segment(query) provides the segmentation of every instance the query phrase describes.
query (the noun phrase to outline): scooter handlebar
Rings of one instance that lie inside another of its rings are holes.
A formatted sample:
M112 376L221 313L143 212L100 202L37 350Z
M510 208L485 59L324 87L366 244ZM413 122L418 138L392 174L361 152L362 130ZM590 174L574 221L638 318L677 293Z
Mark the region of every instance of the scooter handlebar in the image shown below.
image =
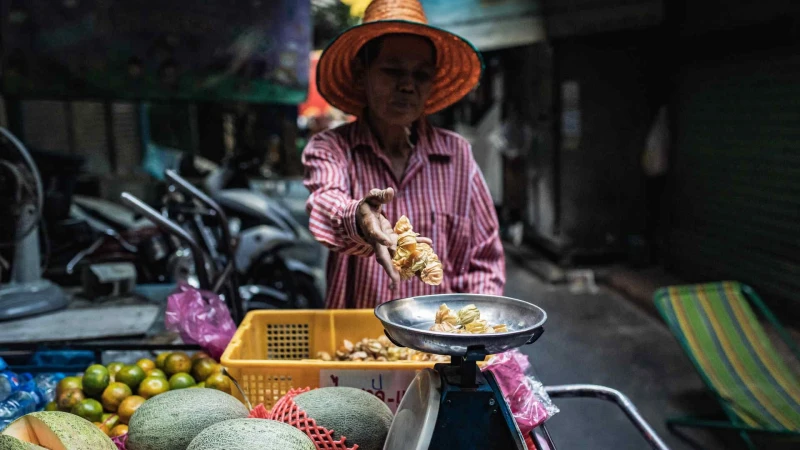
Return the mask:
M225 242L226 250L233 254L233 241L230 232L228 219L220 205L199 189L186 180L179 176L175 171L169 169L165 171L165 176L180 190L186 194L196 199L214 211L219 217L223 239Z
M186 243L191 249L194 262L200 285L202 289L209 290L212 288L205 263L204 253L202 249L192 236L179 226L159 213L141 200L127 192L123 192L120 197L124 203L133 209L139 212L165 231L177 237Z

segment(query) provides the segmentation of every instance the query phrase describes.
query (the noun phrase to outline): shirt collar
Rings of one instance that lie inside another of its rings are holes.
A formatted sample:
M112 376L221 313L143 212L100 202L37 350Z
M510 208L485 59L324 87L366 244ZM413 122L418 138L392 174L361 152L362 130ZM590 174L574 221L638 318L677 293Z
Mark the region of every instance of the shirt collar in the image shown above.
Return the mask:
M434 138L437 132L427 119L423 117L415 123L417 129L418 139L414 150L426 155L452 156L455 150L452 146L447 146L443 140ZM369 126L364 119L358 119L354 125L353 146L365 146L371 148L375 153L380 153L380 147L377 140L371 130Z

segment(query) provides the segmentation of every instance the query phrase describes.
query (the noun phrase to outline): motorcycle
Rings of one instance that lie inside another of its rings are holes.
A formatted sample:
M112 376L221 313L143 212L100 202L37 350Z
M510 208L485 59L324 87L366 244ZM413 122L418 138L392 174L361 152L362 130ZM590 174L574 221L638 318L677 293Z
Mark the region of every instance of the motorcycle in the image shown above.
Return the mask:
M287 292L287 301L281 307L304 309L324 308L324 271L327 249L316 241L307 228L298 221L297 212L293 214L279 201L267 195L245 188L228 186L243 186L245 176L240 172L239 163L234 160L229 160L220 165L211 164L211 169L204 176L202 186L209 197L221 207L223 213L230 218L231 233L238 241L235 258L238 274L248 296L258 297L272 291ZM185 168L193 162L184 162L180 165Z

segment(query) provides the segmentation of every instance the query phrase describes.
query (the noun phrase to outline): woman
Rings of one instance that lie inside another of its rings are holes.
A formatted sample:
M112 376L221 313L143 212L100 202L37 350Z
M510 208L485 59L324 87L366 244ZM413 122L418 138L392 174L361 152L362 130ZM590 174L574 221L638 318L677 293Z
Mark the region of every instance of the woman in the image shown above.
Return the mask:
M334 107L358 117L358 121L314 135L304 150L305 184L311 193L307 203L311 231L318 240L332 250L327 267L327 307L332 308L371 308L393 298L456 292L502 294L505 281L505 266L497 218L486 183L472 156L469 143L457 134L433 127L424 118L458 101L478 83L483 67L479 52L462 38L428 25L419 1L375 0L366 9L363 23L344 32L325 49L316 68L319 93ZM444 267L444 281L435 287L414 279L403 282L391 262L397 239L393 231L393 224L405 214L416 232L430 241Z

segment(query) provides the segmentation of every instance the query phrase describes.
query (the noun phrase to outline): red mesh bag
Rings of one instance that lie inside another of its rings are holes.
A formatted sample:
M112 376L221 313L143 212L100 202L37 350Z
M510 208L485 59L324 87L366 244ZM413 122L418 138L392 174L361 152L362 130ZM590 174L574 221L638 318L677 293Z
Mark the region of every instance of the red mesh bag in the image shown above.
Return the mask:
M269 411L265 408L263 404L259 404L259 405L252 409L248 417L248 418L269 419Z
M314 419L308 417L306 413L293 401L294 397L302 393L310 391L310 388L291 389L285 396L284 396L276 402L266 418L289 424L302 431L308 435L314 443L318 450L358 450L358 444L351 447L346 447L346 437L342 436L338 441L333 438L334 430L329 430L323 427L317 425ZM256 414L257 407L251 413L251 415ZM259 405L262 409L264 405Z

